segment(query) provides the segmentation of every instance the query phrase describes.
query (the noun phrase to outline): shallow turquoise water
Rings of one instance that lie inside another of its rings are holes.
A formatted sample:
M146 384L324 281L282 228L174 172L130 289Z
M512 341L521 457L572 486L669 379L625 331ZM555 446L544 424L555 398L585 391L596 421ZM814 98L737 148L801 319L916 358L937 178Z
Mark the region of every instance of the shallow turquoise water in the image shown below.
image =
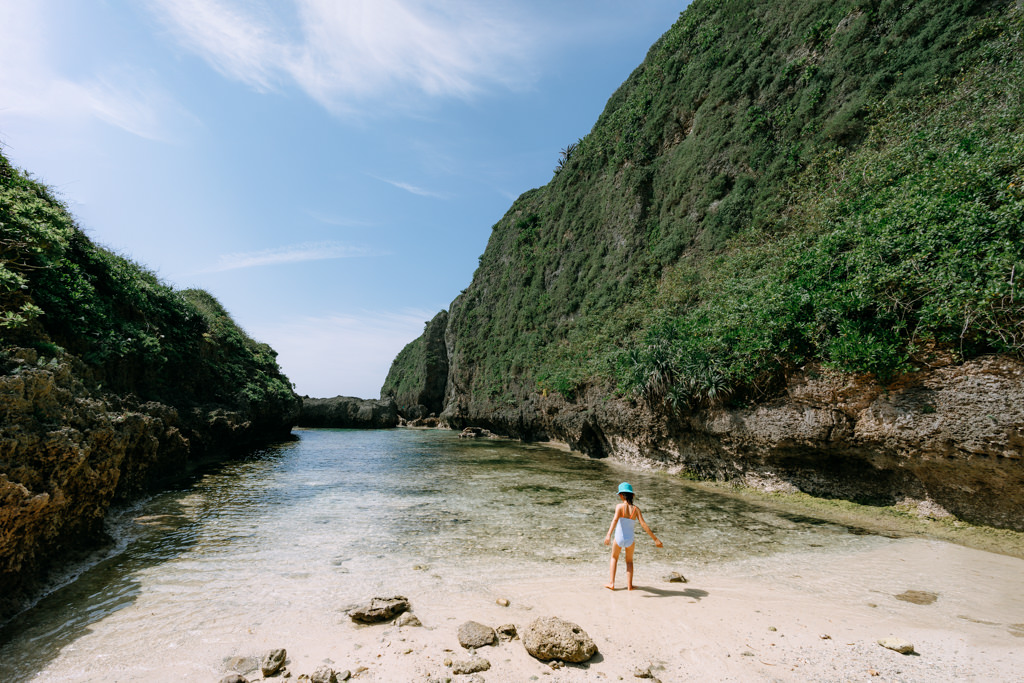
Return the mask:
M226 650L241 632L255 633L303 608L358 600L374 592L433 581L452 592L473 589L498 573L504 578L545 576L592 565L596 579L604 580L608 550L602 544L614 507L618 482L629 479L638 494L636 501L666 549L655 553L651 540L640 532L637 551L648 572L746 560L783 552L822 552L865 546L878 541L860 531L810 518L786 515L705 491L662 473L633 471L608 461L591 460L555 449L504 441L462 439L447 431L394 430L380 431L302 430L296 439L209 471L188 485L167 491L111 516L110 529L120 542L117 552L90 567L0 632L0 680L134 680L146 674L143 662L147 653L189 647L192 658Z

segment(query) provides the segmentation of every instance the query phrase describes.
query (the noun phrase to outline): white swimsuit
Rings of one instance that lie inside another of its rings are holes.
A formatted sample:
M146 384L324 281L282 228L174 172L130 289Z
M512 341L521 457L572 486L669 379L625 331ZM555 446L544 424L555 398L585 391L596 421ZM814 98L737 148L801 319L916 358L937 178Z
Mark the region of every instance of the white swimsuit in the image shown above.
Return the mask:
M636 520L626 517L620 517L616 526L614 538L616 544L621 548L626 548L632 546L635 540L634 531Z

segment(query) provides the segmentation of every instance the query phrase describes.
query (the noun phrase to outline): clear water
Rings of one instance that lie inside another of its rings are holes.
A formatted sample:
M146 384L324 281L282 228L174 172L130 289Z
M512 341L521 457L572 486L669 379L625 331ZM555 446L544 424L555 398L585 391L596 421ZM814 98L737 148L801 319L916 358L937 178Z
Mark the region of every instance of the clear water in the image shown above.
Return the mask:
M136 680L166 672L177 656L191 660L205 679L222 670L223 658L241 650L258 634L286 628L316 628L315 610L357 602L375 594L422 590L477 591L498 573L505 580L592 569L596 581L604 581L608 549L601 543L610 523L619 481L630 480L638 494L636 501L666 548L655 555L648 538L637 530L647 572L656 573L720 562L738 566L766 555L789 552L826 553L880 542L861 531L814 519L783 514L699 489L665 473L633 471L611 462L591 460L550 448L503 441L460 439L452 432L408 430L370 431L310 430L297 432L298 440L269 448L206 473L188 486L165 492L112 516L112 532L123 541L118 552L88 569L0 631L0 680Z

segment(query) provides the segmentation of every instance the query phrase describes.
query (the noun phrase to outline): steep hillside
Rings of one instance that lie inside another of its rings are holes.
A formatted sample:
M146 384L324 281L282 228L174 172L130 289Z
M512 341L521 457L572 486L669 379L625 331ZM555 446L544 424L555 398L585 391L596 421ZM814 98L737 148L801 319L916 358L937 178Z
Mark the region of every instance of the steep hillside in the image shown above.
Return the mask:
M823 493L883 501L926 500L984 522L1024 529L1024 473L1019 471L1024 415L1004 399L1019 391L1024 311L1017 289L1024 262L1024 138L1022 9L1017 2L861 1L774 3L763 0L695 0L610 101L589 135L564 150L551 183L521 196L495 227L472 283L449 308L446 416L452 427L472 423L525 438L558 437L591 454L645 459L719 478L741 477ZM975 419L985 421L973 437L955 424ZM984 401L986 387L1000 386L999 408ZM964 377L980 379L975 389L966 388Z
M426 324L423 335L403 349L393 362L381 391L381 398L394 398L404 418L413 420L431 415L438 415L443 411L448 368L447 350L445 343L445 332L448 321L447 312L442 311Z
M210 294L199 290L174 291L141 267L92 243L77 227L64 206L44 187L0 157L0 445L0 619L20 605L46 579L46 570L103 541L103 519L109 506L187 472L199 463L225 457L264 442L288 437L300 406L270 347L249 338Z

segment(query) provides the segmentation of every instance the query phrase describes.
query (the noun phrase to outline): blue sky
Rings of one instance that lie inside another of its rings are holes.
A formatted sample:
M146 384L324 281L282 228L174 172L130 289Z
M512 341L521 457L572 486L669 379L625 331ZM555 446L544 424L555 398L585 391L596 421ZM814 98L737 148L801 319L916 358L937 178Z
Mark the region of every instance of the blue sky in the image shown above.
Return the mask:
M200 287L215 295L250 335L276 348L280 365L302 395L376 397L395 353L422 332L423 324L468 285L492 228L519 194L549 181L561 148L589 132L606 101L688 3L665 0L35 0L0 2L0 144L10 160L57 190L92 239L140 263L177 288Z

